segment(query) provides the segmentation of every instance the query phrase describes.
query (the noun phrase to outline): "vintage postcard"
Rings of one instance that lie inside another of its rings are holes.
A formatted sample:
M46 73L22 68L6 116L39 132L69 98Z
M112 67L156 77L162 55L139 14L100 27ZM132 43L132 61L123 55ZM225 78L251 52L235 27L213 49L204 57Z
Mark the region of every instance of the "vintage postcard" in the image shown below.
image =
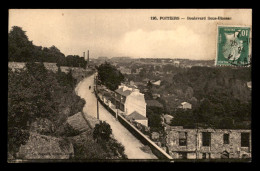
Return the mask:
M251 162L252 156L251 120L252 88L251 72L252 46L252 9L9 9L8 52L8 163L41 162L141 162L158 162Z

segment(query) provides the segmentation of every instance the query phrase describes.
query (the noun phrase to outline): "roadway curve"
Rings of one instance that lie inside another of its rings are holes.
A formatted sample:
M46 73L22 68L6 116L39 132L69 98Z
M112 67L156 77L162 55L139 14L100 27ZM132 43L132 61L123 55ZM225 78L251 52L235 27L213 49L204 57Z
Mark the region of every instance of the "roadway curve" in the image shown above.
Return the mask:
M103 121L105 121L110 124L112 131L113 134L116 140L122 144L125 148L125 153L129 159L158 159L155 155L147 153L141 150L140 147L141 147L145 146L137 139L123 126L99 103L99 119ZM83 111L85 115L89 115L95 117L97 117L97 100L93 92L94 82L94 75L91 76L87 78L86 78L80 82L77 86L75 90L78 95L86 101L86 105L84 106ZM91 86L91 88L89 91L89 86Z

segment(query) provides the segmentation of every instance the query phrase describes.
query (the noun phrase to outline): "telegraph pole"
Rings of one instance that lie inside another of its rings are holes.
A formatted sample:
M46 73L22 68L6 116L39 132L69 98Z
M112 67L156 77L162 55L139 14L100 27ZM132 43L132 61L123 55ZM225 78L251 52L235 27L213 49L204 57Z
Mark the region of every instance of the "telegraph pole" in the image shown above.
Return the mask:
M99 111L98 98L97 101L97 119L99 119Z
M99 109L98 98L97 96L97 119L99 119ZM96 84L96 93L98 97L97 91L98 91L97 88L98 83L97 85L98 80L97 79L98 79L96 75L96 79L95 78Z
M118 109L117 107L116 119L117 121L118 117Z
M196 159L198 159L198 145L199 143L198 140L199 142L198 137L199 137L198 134L198 126L197 115L196 117Z

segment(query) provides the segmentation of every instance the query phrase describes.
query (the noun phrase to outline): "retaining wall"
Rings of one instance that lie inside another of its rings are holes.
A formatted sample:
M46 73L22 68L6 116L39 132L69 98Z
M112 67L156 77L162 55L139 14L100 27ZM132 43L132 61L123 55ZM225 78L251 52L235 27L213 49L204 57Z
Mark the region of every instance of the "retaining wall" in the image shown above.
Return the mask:
M155 155L160 159L172 159L172 157L163 150L147 137L140 131L136 128L122 116L119 113L118 115L118 121L127 129L139 140L145 145L148 145L151 149L154 155ZM111 114L115 117L116 117L116 113L103 102L99 97L95 91L96 98L98 99L98 100L109 112Z

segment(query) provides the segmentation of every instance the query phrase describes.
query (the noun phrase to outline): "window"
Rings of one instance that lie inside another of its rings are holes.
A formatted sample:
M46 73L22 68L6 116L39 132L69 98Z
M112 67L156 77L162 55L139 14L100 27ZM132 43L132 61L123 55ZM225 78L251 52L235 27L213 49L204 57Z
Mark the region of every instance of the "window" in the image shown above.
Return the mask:
M229 153L226 151L224 151L221 155L221 157L222 159L229 158Z
M206 153L202 153L202 159L206 159Z
M179 132L179 146L187 146L187 132Z
M224 144L229 144L229 134L223 134L223 140Z
M185 152L180 152L179 155L179 159L187 159L187 153Z
M202 132L202 145L205 146L210 146L211 140L211 133L209 132Z
M241 147L249 147L249 133L241 133Z
M202 159L211 159L211 153L202 153Z

